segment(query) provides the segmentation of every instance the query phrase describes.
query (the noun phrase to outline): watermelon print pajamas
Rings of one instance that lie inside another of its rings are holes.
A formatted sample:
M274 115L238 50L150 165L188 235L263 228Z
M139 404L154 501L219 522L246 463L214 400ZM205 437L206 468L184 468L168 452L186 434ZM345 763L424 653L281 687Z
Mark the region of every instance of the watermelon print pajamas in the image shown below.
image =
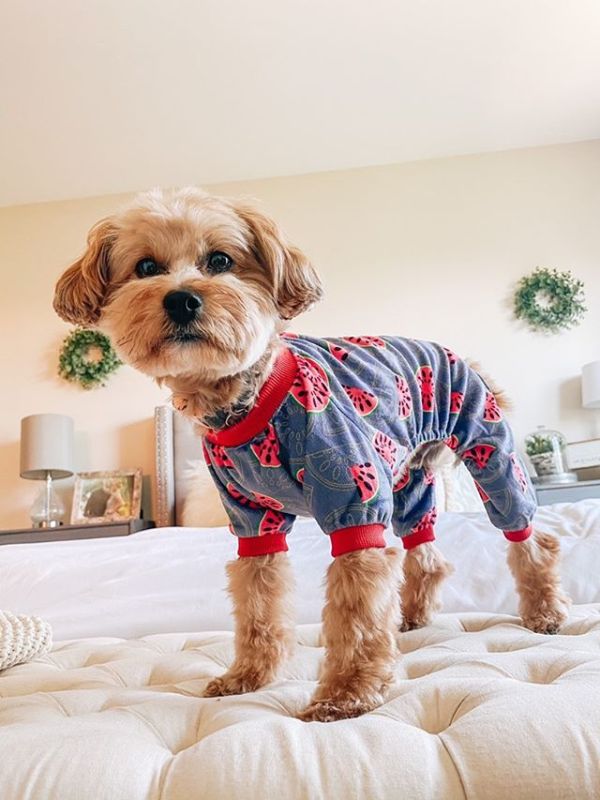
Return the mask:
M472 475L491 522L513 542L528 538L536 505L534 493L514 447L513 436L492 394L480 376L452 352L434 343L395 337L357 337L322 339L286 334L282 338L285 345L253 408L241 421L226 429L208 432L203 443L205 458L231 520L231 531L237 535L239 556L254 556L287 550L286 537L298 515L314 517L324 533L330 536L333 556L360 549L385 546L383 532L390 523L406 549L433 540L436 516L434 477L428 470L408 467L409 458L422 443L443 441L460 457Z

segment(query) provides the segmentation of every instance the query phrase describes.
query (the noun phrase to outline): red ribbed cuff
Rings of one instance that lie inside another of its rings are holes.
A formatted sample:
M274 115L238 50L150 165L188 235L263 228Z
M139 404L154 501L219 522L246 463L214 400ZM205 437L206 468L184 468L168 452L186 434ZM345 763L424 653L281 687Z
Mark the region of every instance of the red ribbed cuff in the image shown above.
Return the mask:
M238 538L238 557L252 557L266 555L278 552L284 552L288 550L286 539L286 534L280 533L251 537L242 537Z
M435 539L434 529L432 525L426 526L415 532L402 537L401 539L404 549L408 550L427 542L433 542Z
M340 529L330 534L331 544L331 553L334 558L344 554L355 551L374 547L379 548L386 546L383 534L385 527L383 524L367 524L369 525L355 526Z
M504 531L504 537L511 542L522 542L526 540L530 537L533 532L533 527L530 525L525 528L521 530L513 531Z

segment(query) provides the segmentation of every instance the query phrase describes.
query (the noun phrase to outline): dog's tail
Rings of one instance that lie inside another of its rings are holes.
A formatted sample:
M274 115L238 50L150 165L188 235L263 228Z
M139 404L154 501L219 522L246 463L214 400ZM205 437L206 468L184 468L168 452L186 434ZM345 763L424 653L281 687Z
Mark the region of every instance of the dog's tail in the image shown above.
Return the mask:
M465 361L469 368L476 372L494 396L499 407L506 412L510 412L513 408L513 403L506 393L489 374L483 371L480 364L473 360L467 358Z

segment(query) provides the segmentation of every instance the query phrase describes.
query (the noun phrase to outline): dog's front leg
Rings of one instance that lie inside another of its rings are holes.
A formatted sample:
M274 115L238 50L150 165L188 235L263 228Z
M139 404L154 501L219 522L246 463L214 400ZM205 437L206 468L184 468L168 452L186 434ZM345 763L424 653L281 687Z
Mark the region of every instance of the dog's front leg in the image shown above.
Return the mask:
M386 550L373 548L353 552L337 557L328 569L326 599L323 615L323 630L326 648L326 657L321 679L311 703L298 717L305 721L331 721L358 716L380 705L386 689L393 680L392 665L396 650L396 636L399 620L398 586L400 579L398 552L392 548Z
M251 692L272 681L280 665L293 649L294 633L290 603L293 578L291 567L286 553L281 552L263 556L241 558L228 564L229 592L233 600L235 623L235 659L229 670L222 676L211 680L205 689L204 696L210 697Z

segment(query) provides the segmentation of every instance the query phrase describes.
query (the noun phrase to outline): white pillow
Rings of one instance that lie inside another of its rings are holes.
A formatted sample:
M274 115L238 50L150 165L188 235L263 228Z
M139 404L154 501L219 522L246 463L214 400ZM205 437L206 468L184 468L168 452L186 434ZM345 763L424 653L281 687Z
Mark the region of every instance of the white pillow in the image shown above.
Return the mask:
M452 512L460 512L465 513L486 511L475 486L474 480L462 462L458 462L454 459L452 464L445 464L440 468L438 482L443 484L445 492L445 511Z
M203 459L196 461L189 461L180 481L183 485L181 489L185 498L181 516L181 524L186 527L218 527L228 525L229 519L220 498L218 491Z

